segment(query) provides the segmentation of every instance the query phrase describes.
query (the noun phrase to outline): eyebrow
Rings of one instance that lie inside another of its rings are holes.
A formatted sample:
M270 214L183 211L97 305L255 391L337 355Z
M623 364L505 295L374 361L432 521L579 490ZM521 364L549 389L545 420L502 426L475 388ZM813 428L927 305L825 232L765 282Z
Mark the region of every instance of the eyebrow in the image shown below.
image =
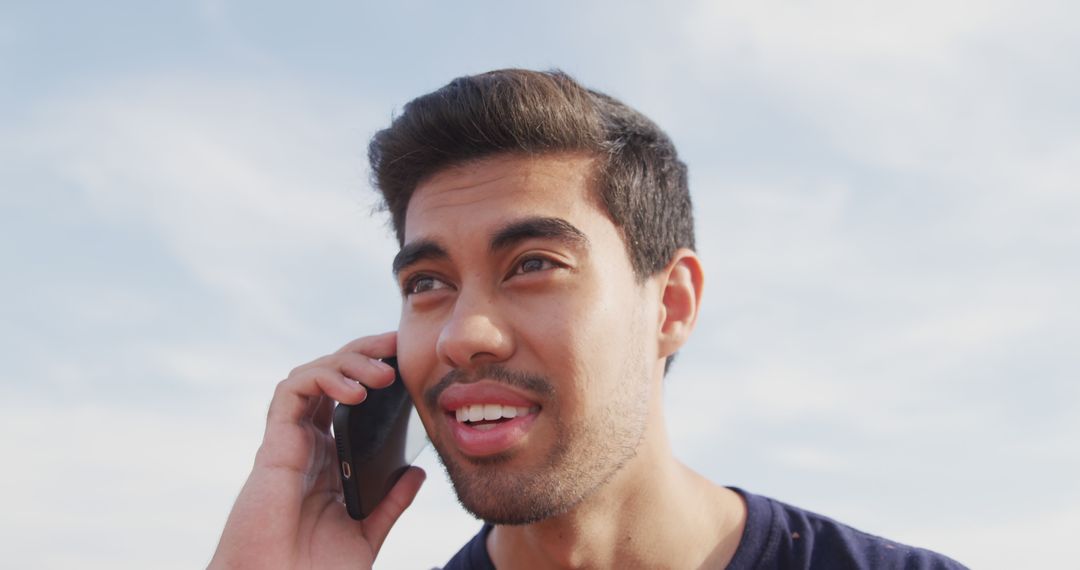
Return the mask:
M406 245L395 255L392 264L392 271L395 276L399 274L404 268L425 260L442 260L449 259L449 255L445 248L435 241L430 239L422 239Z
M567 221L557 217L532 217L512 222L504 226L493 235L490 242L490 250L494 252L511 247L523 241L536 238L557 240L568 246L578 248L586 248L589 244L589 240L585 234Z
M554 239L568 246L584 250L589 244L589 240L583 232L565 220L554 217L531 217L508 223L493 234L489 246L490 252L497 252L511 247L529 239ZM426 260L445 260L450 258L448 251L434 239L421 239L404 246L395 256L392 263L393 274L397 275L407 267Z

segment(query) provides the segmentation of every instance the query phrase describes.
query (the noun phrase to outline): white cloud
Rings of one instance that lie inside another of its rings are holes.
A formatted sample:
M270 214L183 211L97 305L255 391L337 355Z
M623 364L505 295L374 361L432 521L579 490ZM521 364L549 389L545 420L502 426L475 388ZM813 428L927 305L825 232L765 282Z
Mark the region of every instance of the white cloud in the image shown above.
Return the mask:
M1005 2L944 2L921 1L897 5L868 4L846 0L828 0L809 3L775 0L755 3L699 3L686 22L703 52L719 44L734 47L745 41L755 55L768 62L798 58L805 61L829 65L854 60L878 62L892 60L909 61L929 66L962 46L964 41L1006 18Z
M334 266L362 266L366 262L385 262L392 242L380 218L367 218L375 198L367 189L361 165L352 127L362 120L353 109L329 105L310 94L290 93L279 86L219 83L196 77L166 76L114 84L75 96L59 98L40 106L24 137L30 159L46 163L78 189L92 216L106 223L131 226L163 240L177 259L208 288L221 292L253 318L278 331L296 330L303 325L284 302L306 283L286 273L318 269L307 260L333 261Z
M9 538L0 549L7 563L19 567L62 567L71 565L94 568L149 566L184 568L205 564L213 550L220 527L254 455L260 433L260 416L241 412L237 417L193 419L199 416L184 408L168 414L92 404L62 407L36 402L6 400L3 406L1 445L6 456L20 459L20 468L6 470L2 489L5 511L0 528ZM220 429L233 422L242 429Z
M1058 133L1051 117L1076 119L1076 111L1060 93L1076 93L1080 88L1072 61L1062 55L1077 50L1077 40L1067 23L1078 15L1076 4L1057 2L923 2L888 5L836 0L809 3L777 1L749 3L700 2L684 19L695 70L706 85L738 83L755 86L765 100L780 101L785 112L794 112L821 132L822 142L836 145L858 160L894 169L947 172L966 180L985 181L987 170L995 171L1020 155L1040 154L1048 136L1076 139L1075 129Z
M1080 510L1074 505L1066 505L1059 509L1012 517L996 517L960 527L927 521L914 528L896 530L897 534L910 543L939 547L948 545L951 556L972 568L1050 568L1059 567L1074 556L1075 531L1080 527ZM1002 494L1015 491L1003 489ZM1013 545L1025 545L1025 548L1017 548Z

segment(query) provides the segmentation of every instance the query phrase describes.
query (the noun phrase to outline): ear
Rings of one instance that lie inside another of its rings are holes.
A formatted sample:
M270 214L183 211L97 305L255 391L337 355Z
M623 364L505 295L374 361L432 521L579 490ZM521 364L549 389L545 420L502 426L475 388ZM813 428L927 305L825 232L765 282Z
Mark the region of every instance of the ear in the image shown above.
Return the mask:
M677 250L668 266L657 275L662 296L659 314L658 333L658 357L665 358L677 352L687 340L696 323L702 296L704 276L700 260L692 250L683 248Z

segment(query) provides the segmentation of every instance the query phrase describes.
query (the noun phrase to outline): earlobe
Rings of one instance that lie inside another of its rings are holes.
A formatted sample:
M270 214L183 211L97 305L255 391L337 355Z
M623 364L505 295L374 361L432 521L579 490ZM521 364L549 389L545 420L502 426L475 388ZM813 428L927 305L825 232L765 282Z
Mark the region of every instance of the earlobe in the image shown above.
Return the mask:
M700 307L704 277L700 260L691 249L678 249L669 264L661 273L662 298L658 332L659 356L666 357L677 352L686 341L694 327Z

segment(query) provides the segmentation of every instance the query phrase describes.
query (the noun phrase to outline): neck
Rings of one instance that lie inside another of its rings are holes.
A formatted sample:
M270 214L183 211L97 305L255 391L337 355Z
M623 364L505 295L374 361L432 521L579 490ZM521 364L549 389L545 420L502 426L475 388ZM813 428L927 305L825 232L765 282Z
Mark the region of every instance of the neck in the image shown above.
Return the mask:
M487 548L497 568L600 568L623 567L677 568L724 567L734 554L745 522L745 506L741 498L731 490L717 486L676 460L672 454L663 421L660 395L654 394L649 426L635 456L606 483L567 513L531 525L515 526L496 526L488 537Z

